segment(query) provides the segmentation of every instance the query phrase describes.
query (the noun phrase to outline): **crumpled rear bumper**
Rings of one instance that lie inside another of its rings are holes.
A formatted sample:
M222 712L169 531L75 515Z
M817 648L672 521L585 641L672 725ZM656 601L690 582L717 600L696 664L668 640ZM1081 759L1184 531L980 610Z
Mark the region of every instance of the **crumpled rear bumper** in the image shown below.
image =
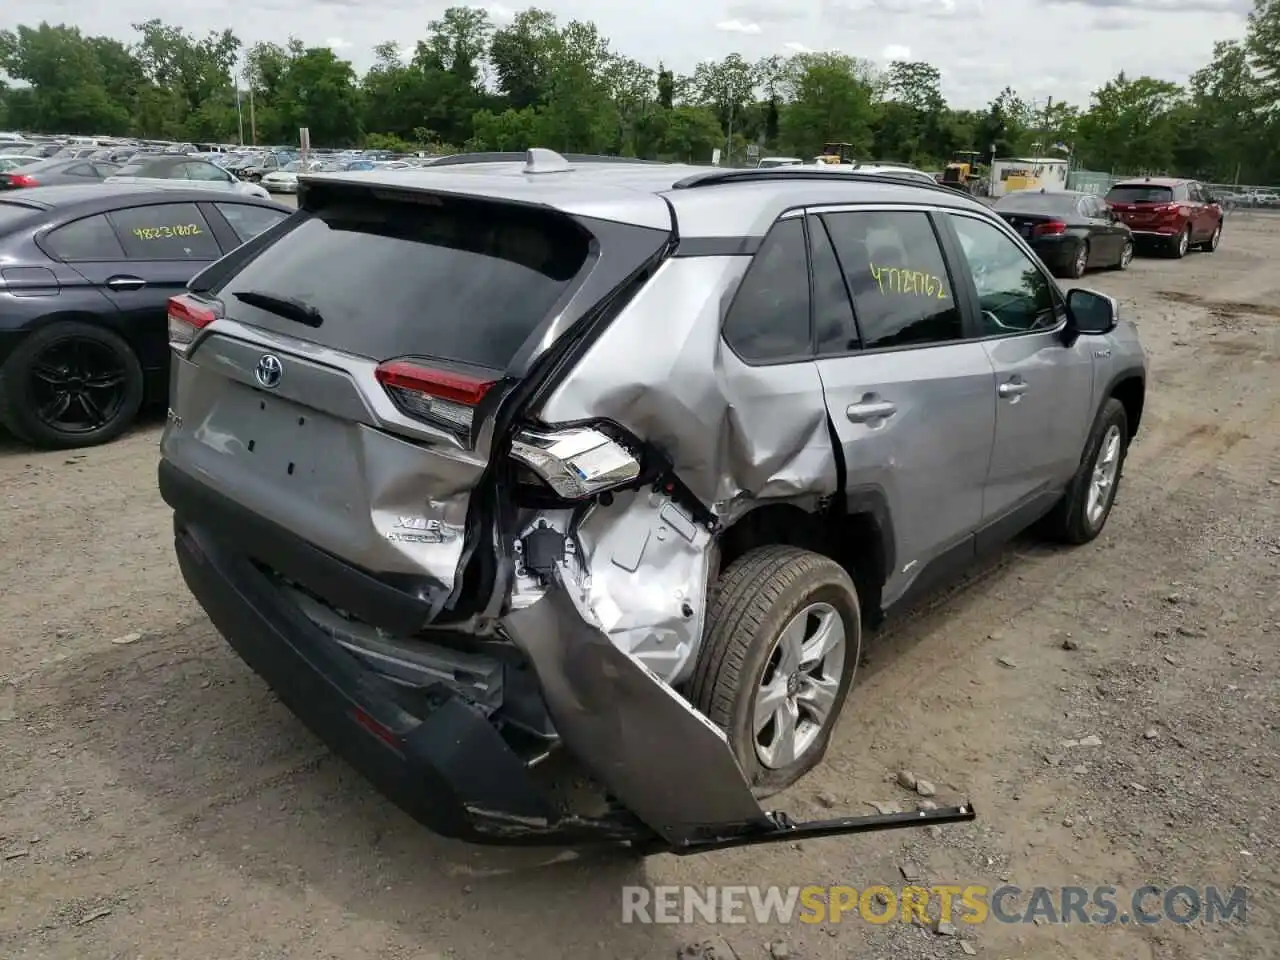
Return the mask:
M504 629L534 667L550 716L565 746L607 790L615 802L611 813L588 818L564 813L491 718L447 687L416 689L396 684L351 655L314 624L252 561L219 539L217 522L185 519L172 474L161 488L175 509L175 548L187 584L226 640L313 732L406 812L437 833L470 842L515 845L628 841L645 850L681 853L778 840L972 819L972 808L796 824L759 806L722 732L634 659L614 646L557 578L542 600L505 618Z

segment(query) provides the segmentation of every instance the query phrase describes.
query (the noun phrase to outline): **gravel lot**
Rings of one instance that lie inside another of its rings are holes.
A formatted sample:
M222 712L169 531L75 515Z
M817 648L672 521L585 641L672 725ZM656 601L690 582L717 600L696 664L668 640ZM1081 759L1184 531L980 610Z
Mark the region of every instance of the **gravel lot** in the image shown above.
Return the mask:
M0 583L0 868L0 957L90 960L304 958L672 958L680 948L719 932L741 958L954 957L1156 960L1276 956L1280 714L1275 656L1280 624L1280 222L1233 216L1217 254L1135 262L1129 273L1091 276L1087 283L1118 296L1139 324L1154 367L1146 414L1108 530L1092 547L1063 552L1027 540L874 639L826 765L778 805L798 815L820 815L827 804L870 812L867 801L913 803L894 779L904 768L936 784L940 804L971 797L980 819L944 829L778 845L685 859L534 853L470 848L430 836L382 800L307 733L218 638L184 588L172 558L168 513L154 489L158 423L83 455L37 454L0 439ZM767 927L621 926L622 884L900 884L903 861L915 863L926 883L1048 885L1247 884L1250 894L1246 925L984 925L944 937L909 924Z

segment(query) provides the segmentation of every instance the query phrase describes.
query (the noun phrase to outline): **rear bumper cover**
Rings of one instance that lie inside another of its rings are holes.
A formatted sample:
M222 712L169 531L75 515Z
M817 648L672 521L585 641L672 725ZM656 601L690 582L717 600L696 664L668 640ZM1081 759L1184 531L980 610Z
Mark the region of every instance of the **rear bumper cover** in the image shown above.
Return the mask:
M540 844L628 841L646 850L682 853L772 841L973 819L972 807L801 824L759 807L723 733L634 659L614 646L556 576L543 599L503 620L505 633L531 663L548 710L563 743L616 800L612 812L591 819L561 812L498 728L477 707L445 687L406 689L370 669L319 629L241 549L228 543L224 498L163 460L160 490L175 512L175 548L184 579L223 637L309 728L407 813L439 834L475 843ZM303 550L286 535L273 551Z

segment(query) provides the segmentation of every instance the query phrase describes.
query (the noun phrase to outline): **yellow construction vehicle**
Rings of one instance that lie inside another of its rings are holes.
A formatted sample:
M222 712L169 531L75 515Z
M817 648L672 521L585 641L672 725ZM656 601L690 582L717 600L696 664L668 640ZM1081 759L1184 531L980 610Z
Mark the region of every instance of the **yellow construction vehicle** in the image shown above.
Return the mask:
M969 194L974 192L981 177L978 168L981 155L978 151L961 151L956 154L951 162L946 165L940 182L945 185Z

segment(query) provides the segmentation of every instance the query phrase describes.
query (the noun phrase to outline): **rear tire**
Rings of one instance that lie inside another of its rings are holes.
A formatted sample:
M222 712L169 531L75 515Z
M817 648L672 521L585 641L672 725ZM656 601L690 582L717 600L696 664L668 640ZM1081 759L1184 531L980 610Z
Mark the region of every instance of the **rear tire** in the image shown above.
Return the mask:
M1220 243L1221 234L1223 229L1223 222L1220 220L1215 227L1214 232L1208 240L1204 241L1197 245L1197 249L1202 252L1211 253L1215 252Z
M1090 253L1090 248L1087 240L1082 240L1074 251L1072 259L1067 265L1066 276L1072 279L1081 279L1087 271Z
M144 398L145 382L140 363L128 342L110 330L77 320L48 324L25 337L0 369L0 423L25 443L48 449L70 449L103 444L116 438L132 424ZM74 369L76 355L84 357L84 370ZM49 414L61 405L61 420Z
M1126 240L1123 245L1117 262L1113 265L1112 269L1120 271L1127 270L1133 260L1135 253L1135 247L1132 240Z
M1168 250L1169 254L1172 258L1179 259L1184 258L1191 246L1191 229L1189 224L1176 239L1171 241Z
M1089 434L1078 470L1056 507L1045 519L1044 531L1049 538L1070 544L1079 545L1089 542L1100 534L1109 516L1121 478L1129 442L1129 428L1125 408L1118 399L1111 397L1104 403Z
M772 545L748 551L725 570L716 585L703 646L688 691L690 701L725 733L755 796L763 798L789 787L822 760L855 674L861 651L861 618L856 588L843 567L828 558L796 547Z

